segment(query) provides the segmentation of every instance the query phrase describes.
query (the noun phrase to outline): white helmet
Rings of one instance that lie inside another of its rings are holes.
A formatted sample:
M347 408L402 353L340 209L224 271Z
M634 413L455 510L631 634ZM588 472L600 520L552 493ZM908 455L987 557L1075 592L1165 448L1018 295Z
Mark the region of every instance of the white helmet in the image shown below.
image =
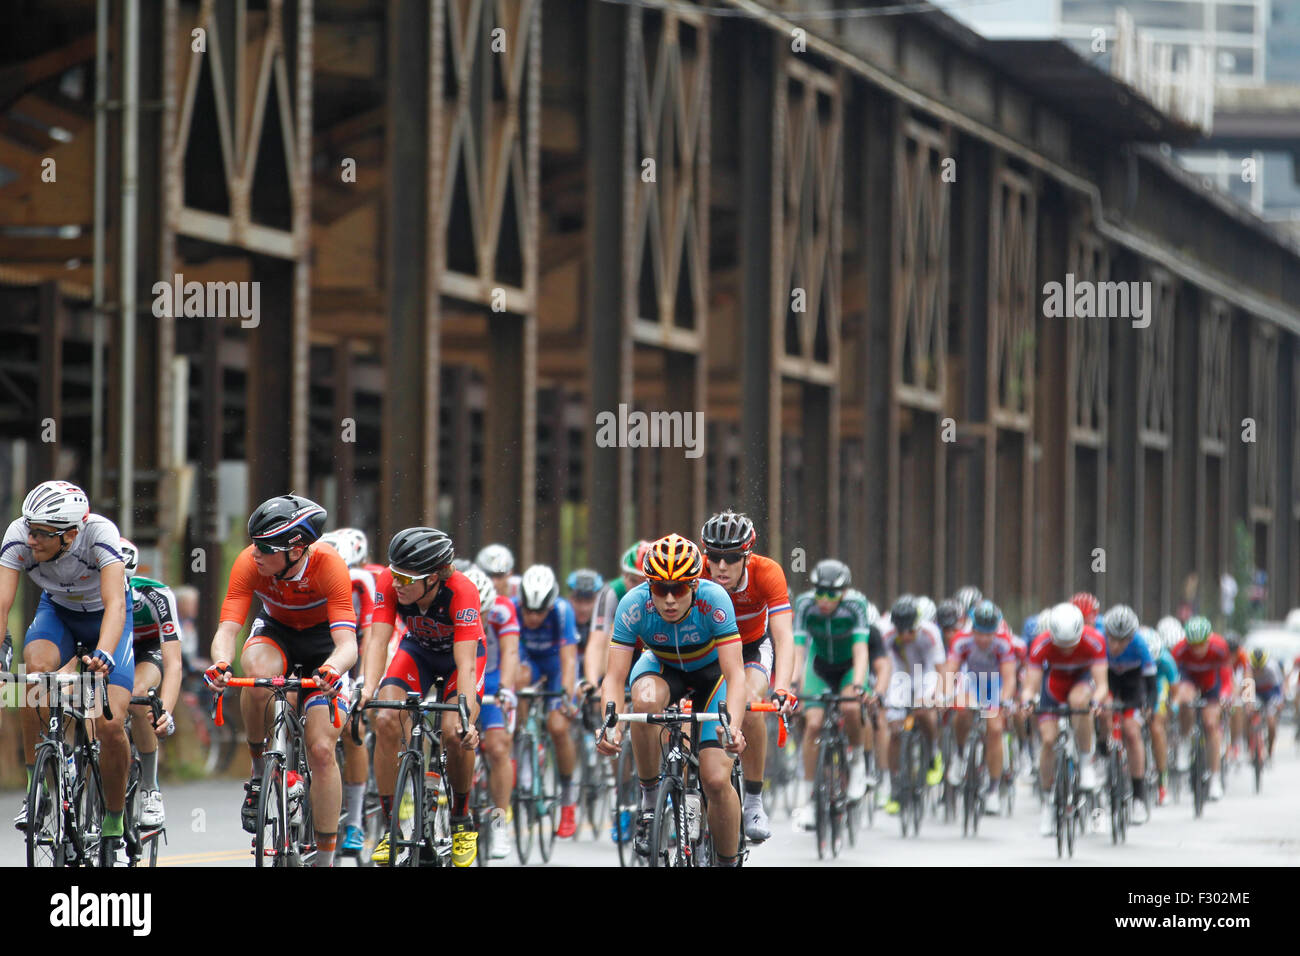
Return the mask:
M73 529L82 530L89 514L88 497L81 488L69 482L53 480L41 483L25 497L22 507L23 517L32 522L49 525L61 531Z
M138 568L139 558L139 549L129 540L124 537L120 538L119 546L125 566L125 570L128 577L134 574Z
M474 562L490 575L502 575L511 573L514 567L514 556L506 546L499 544L491 544L481 549Z
M1171 649L1183 639L1184 633L1183 628L1179 621L1173 616L1165 616L1159 620L1156 626L1156 630L1161 639L1164 648Z
M1074 648L1082 638L1084 623L1082 612L1073 604L1067 602L1056 605L1049 614L1048 627L1053 644L1064 649Z
M472 565L463 572L475 586L479 592L480 602L480 611L485 614L497 598L497 593L494 585L489 576L479 567Z
M322 535L320 540L328 544L336 550L349 568L359 567L363 564L368 548L368 544L365 534L357 529L349 528L339 528Z
M548 611L554 603L559 593L558 582L552 569L548 566L537 564L526 569L520 581L520 598L523 609L536 612Z
M937 611L934 601L928 596L923 595L916 598L916 602L918 621L923 623L928 622L932 623L935 619Z

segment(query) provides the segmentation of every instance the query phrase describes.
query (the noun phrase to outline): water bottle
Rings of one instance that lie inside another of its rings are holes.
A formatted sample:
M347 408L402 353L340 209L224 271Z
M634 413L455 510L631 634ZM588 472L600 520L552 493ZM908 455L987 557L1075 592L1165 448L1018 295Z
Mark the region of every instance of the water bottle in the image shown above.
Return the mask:
M288 771L286 775L287 793L291 823L299 825L302 821L302 800L305 789L300 775L294 771Z
M686 817L688 834L691 840L698 840L700 835L701 802L699 792L687 792L684 799L684 808Z

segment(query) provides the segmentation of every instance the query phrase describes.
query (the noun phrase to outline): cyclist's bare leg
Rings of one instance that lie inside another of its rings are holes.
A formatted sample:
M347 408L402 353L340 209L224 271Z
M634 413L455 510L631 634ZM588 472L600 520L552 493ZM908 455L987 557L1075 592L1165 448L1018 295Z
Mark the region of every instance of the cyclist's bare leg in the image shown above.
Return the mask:
M804 710L805 725L802 748L805 781L812 782L814 778L817 759L817 752L816 741L823 725L824 711L823 707L809 707Z
M332 725L329 705L313 703L306 711L304 734L311 777L311 799L315 825L317 833L328 834L336 832L341 804L341 781L336 755L336 745L341 729Z
M1204 716L1208 746L1207 746L1211 774L1219 774L1222 745L1221 738L1222 734L1221 711L1221 704L1216 700L1205 707Z
M509 806L514 782L510 756L511 752L511 737L504 729L497 728L485 731L483 747L489 766L489 788L493 806L501 808Z
M1042 792L1046 794L1050 794L1054 779L1054 761L1053 748L1059 733L1059 729L1055 719L1047 715L1039 719L1039 733L1042 742L1039 767Z
M660 742L664 731L650 724L632 724L631 729L631 740L638 776L643 780L657 778L659 772ZM632 686L632 711L636 713L655 713L663 711L669 701L669 688L667 682L657 675L645 674L638 678Z
M747 784L761 784L764 778L767 747L767 730L766 713L747 712L742 723L742 729L746 742L746 748L742 756L743 778ZM745 675L748 703L767 701L770 691L770 681L766 673L756 666L745 666Z
M1166 726L1167 714L1163 713L1156 713L1152 715L1151 726L1152 748L1157 770L1162 776L1167 770L1167 730Z
M392 799L396 781L398 757L410 732L410 723L405 712L393 709L379 709L372 712L375 741L373 766L377 791L380 796ZM405 696L405 685L390 684L379 688L376 698L380 700L402 700Z
M957 711L954 721L954 728L956 743L959 750L964 749L967 737L974 719L974 713L968 708L964 707Z
M899 769L899 762L902 726L902 721L891 721L887 723L888 739L886 746L888 753L888 768L891 773L897 773Z
M868 735L868 731L864 726L857 696L847 692L842 695L843 699L841 706L845 721L845 732L850 745L851 754L855 753L863 748L865 739Z
M130 757L130 750L125 731L124 718L129 707L130 691L118 685L107 685L108 697L113 716L111 721L102 715L94 720L95 733L100 745L100 766L103 780L105 807L108 812L121 813L124 808Z
M472 786L474 768L475 750L460 738L461 723L459 714L454 712L443 712L441 721L444 745L447 751L447 763L450 780L455 795L459 798L467 798ZM471 695L467 695L471 726L477 718L478 707L476 699ZM475 743L471 734L470 743Z
M1145 772L1145 748L1143 743L1140 724L1136 716L1123 718L1123 731L1126 745L1128 749L1130 774L1133 778L1138 779L1142 778Z
M1076 739L1081 759L1092 753L1094 741L1093 720L1088 714L1072 716ZM1068 706L1073 710L1085 710L1089 709L1093 688L1090 682L1080 680L1070 690L1067 697Z
M730 858L737 853L739 840L741 806L735 791L731 784L731 771L733 758L720 748L709 747L702 750L700 756L700 772L701 784L708 800L708 817L716 854Z
M269 690L247 687L240 692L240 707L251 756L260 757L265 747L267 710L272 695ZM247 677L258 678L268 678L282 675L284 671L284 658L274 645L259 643L250 646L246 644L241 654L240 662L243 674Z
M1194 712L1191 706L1195 702L1196 688L1191 682L1183 681L1177 685L1172 696L1179 705L1179 711L1178 716L1182 738L1186 740L1190 734L1194 718Z
M150 708L144 705L135 705L130 708L133 717L131 735L137 749L141 755L152 754L159 748ZM161 671L150 661L138 661L135 670L135 684L131 696L146 696L149 689L158 687L161 682Z
M26 706L20 708L24 761L29 767L35 762L35 749L39 741L43 724L48 719L47 698L43 691L31 698L40 703L40 707ZM46 640L39 640L25 643L23 649L23 661L27 673L42 673L56 671L60 665L60 656L56 643ZM35 691L41 690L38 685L23 688L25 703Z
M560 776L569 778L573 775L576 764L576 750L573 737L570 731L570 721L558 708L550 712L547 717L547 726L554 745L557 769Z
M985 755L990 781L995 783L1001 779L1005 756L1003 752L1003 731L1005 727L1005 721L1004 716L1000 713L986 719Z

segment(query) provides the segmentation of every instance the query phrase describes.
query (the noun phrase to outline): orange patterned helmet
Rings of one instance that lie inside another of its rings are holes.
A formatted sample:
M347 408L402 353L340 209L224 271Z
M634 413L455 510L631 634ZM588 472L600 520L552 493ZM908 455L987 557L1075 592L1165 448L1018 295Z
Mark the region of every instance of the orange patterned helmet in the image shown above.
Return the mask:
M645 554L642 564L642 571L650 581L693 581L699 578L703 567L702 557L698 546L692 541L674 532L653 542Z

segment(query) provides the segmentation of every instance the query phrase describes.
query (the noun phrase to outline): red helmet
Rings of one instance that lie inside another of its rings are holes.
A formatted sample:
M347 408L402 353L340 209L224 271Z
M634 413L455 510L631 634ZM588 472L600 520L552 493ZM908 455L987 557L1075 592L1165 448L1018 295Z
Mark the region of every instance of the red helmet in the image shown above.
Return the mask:
M1094 619L1100 608L1099 600L1093 593L1081 591L1073 595L1070 603L1077 607L1086 619Z

